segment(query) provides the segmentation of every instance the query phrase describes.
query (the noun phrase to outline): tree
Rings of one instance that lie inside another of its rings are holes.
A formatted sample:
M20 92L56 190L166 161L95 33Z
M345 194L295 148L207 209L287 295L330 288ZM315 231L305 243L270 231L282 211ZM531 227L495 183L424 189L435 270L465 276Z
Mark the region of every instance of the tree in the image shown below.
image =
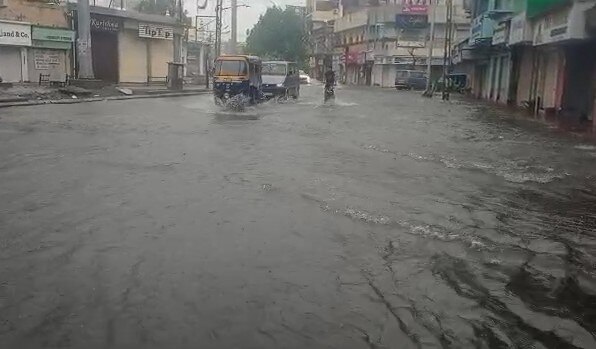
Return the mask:
M284 10L275 6L267 9L266 14L261 15L258 21L248 34L247 43L247 51L248 53L260 56L265 59L274 59L294 61L302 65L306 63L307 53L307 38L303 18L297 14L294 10L288 8Z
M132 5L134 9L142 13L162 15L168 14L173 15L176 7L176 0L141 0Z

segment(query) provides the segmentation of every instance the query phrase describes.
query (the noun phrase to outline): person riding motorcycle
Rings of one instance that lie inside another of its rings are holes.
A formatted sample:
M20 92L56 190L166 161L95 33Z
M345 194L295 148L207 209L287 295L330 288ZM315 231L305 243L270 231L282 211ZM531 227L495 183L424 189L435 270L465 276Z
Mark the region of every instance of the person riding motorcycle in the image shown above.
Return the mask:
M325 88L333 87L335 84L335 75L334 71L330 68L328 68L328 69L325 73Z
M324 100L326 101L335 97L334 93L335 79L335 75L334 71L330 68L329 67L325 73L325 81Z

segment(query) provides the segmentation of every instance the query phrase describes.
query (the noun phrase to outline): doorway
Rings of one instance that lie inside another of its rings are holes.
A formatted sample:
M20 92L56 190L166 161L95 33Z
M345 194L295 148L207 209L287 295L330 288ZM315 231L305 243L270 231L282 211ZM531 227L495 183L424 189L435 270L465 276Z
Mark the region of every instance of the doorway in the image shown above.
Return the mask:
M117 33L103 32L92 32L92 51L93 67L95 78L100 80L117 83L119 80L118 66L119 68L118 53L118 42Z

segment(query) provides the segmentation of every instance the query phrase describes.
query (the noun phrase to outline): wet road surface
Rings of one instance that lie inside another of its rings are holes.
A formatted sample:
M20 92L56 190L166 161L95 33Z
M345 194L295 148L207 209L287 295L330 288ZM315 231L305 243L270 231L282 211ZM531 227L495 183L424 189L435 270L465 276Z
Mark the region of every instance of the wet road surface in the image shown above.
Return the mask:
M596 147L536 123L502 117L498 112L460 102L445 103L420 98L416 93L374 89L338 89L336 106L321 106L322 87L304 87L300 101L283 104L269 103L239 114L216 110L209 96L0 109L0 348L554 348L596 348Z

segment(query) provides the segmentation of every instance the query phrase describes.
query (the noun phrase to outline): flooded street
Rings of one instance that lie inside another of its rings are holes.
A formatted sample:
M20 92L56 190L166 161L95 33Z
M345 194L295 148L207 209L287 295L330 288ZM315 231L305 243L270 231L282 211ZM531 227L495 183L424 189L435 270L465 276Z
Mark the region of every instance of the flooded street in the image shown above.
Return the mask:
M389 90L338 88L336 105L322 105L322 86L304 86L297 102L263 104L239 114L216 109L210 95L188 97L13 108L0 111L0 348L344 348L596 348L596 146L538 123L504 116L501 111L462 102L423 99L418 93Z

